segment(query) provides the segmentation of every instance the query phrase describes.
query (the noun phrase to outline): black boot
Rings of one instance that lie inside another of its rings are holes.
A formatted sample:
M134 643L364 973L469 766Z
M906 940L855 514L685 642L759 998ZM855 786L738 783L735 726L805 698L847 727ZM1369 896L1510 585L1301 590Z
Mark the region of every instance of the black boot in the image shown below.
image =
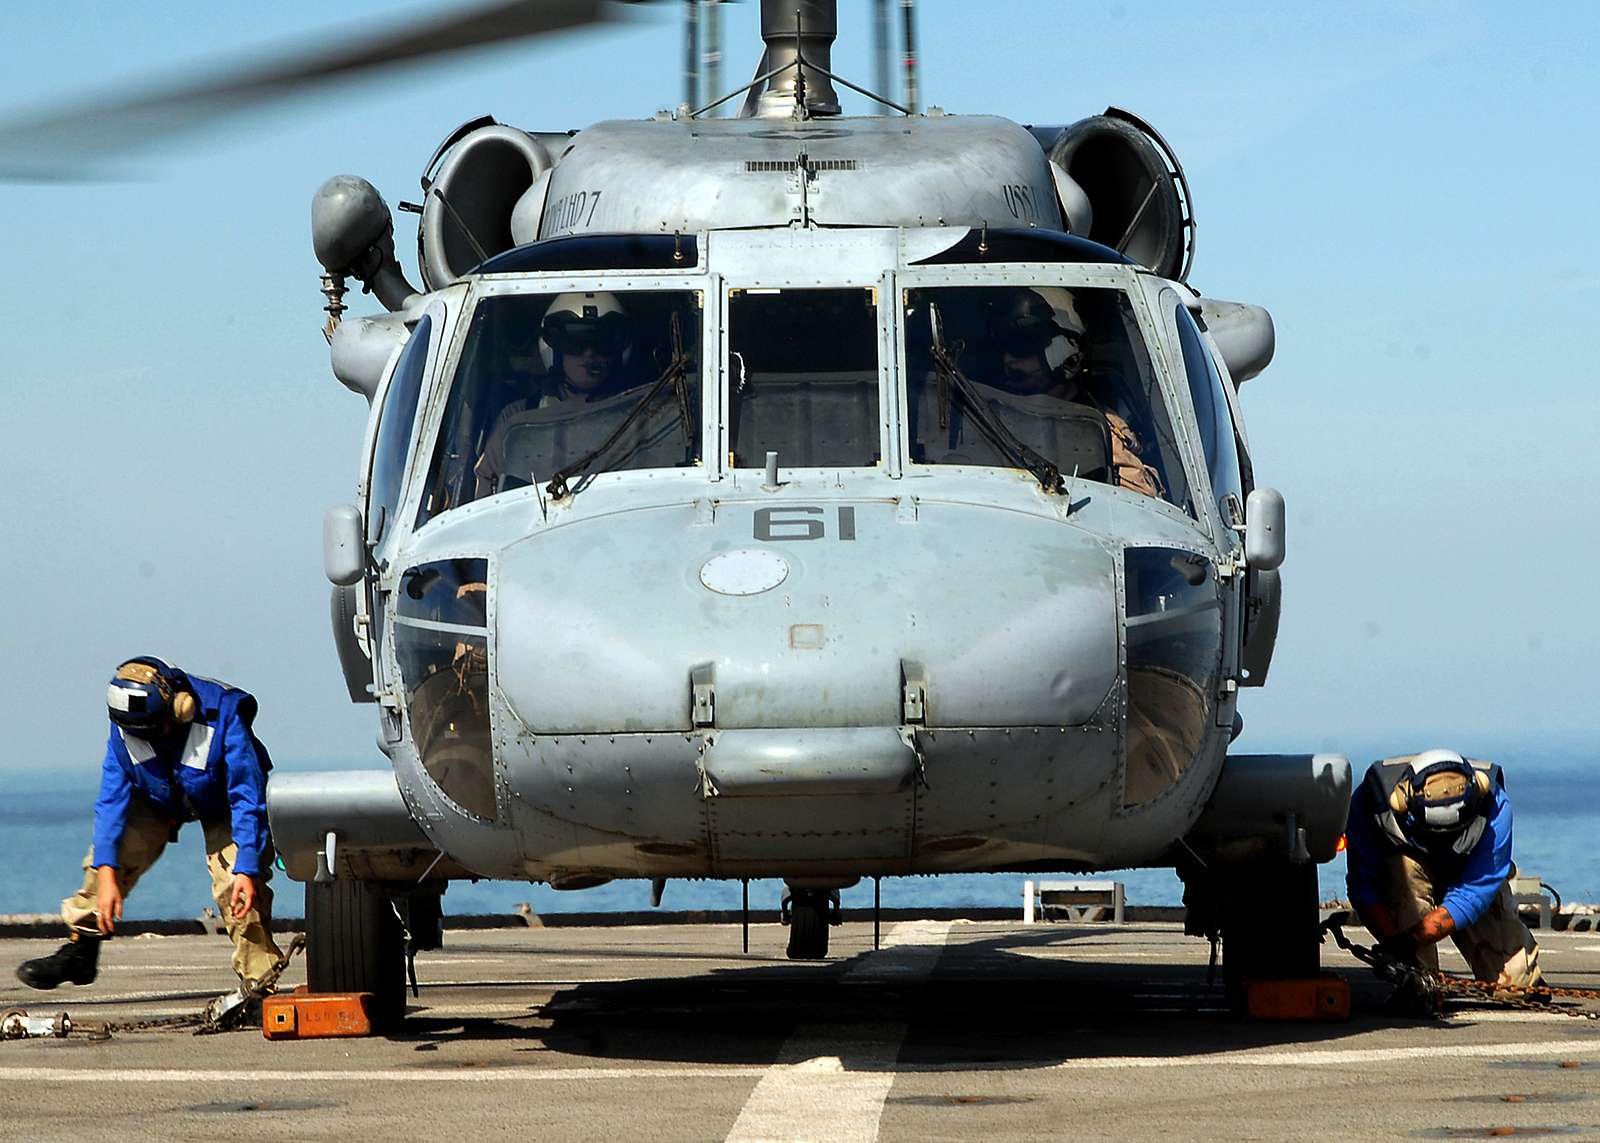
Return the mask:
M97 964L102 938L74 933L70 941L52 954L24 962L16 971L17 978L28 987L40 990L52 990L65 981L84 986L94 981L97 974Z

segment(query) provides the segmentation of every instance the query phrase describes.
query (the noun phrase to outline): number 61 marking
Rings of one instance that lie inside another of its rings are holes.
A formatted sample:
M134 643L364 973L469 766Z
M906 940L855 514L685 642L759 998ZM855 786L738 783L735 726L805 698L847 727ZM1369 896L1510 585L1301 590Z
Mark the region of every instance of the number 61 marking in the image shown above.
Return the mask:
M757 541L799 541L823 539L826 534L826 509L819 506L783 506L757 509L754 515L753 536ZM856 537L855 506L841 506L836 509L836 539L843 541L854 541Z

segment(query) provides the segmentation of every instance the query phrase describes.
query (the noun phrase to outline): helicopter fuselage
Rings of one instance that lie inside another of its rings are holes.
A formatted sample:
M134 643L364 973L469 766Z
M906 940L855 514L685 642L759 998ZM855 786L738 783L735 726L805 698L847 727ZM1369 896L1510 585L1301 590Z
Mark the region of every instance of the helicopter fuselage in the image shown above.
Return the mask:
M664 272L485 272L428 302L437 331L425 368L404 492L374 545L368 629L387 750L411 815L435 846L476 875L580 884L611 877L850 877L968 870L1113 867L1158 861L1193 824L1218 777L1233 720L1244 580L1239 541L1207 487L1181 353L1162 322L1184 306L1173 285L1081 247L1074 261L975 265L929 263L968 235L965 230L794 230L701 235L692 266ZM561 497L534 481L437 512L422 504L472 314L487 298L686 290L699 304L698 460L684 467L597 471ZM911 454L906 342L918 292L1020 286L1115 293L1144 339L1188 495L1180 503L1066 473L1055 490L1018 466L916 463ZM875 462L858 465L797 466L778 448L775 473L736 454L729 416L742 375L729 350L728 311L742 294L863 290L878 304Z
M1067 128L1026 128L996 117L657 119L598 124L570 137L469 123L430 166L418 245L426 293L412 294L394 260L388 211L370 184L341 176L317 193L312 226L333 302L345 271L363 278L393 312L330 328L336 375L372 401L358 506L329 513L336 639L353 699L374 698L394 778L286 776L268 797L279 848L295 877L344 869L387 884L463 876L532 879L571 889L619 877L785 877L793 886L845 885L862 876L1332 857L1348 800L1348 764L1334 755L1228 756L1239 688L1263 683L1276 637L1283 500L1255 486L1236 388L1272 358L1272 319L1260 308L1202 298L1181 281L1193 244L1186 184L1170 148L1138 118L1113 109Z

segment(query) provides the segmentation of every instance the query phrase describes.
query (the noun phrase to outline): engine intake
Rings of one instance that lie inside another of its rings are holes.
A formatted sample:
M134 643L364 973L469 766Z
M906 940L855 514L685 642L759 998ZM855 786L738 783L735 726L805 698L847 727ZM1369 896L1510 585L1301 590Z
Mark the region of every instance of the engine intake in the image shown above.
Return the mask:
M1155 130L1128 112L1109 107L1105 114L1085 118L1064 129L1048 149L1049 159L1083 191L1093 211L1086 237L1113 248L1164 277L1181 280L1187 276L1193 248L1193 220L1186 180L1173 152ZM1067 203L1069 217L1076 214Z
M420 268L428 289L438 289L458 279L481 262L516 245L511 221L520 201L553 165L549 152L539 140L518 129L500 124L491 124L471 130L451 146L428 189L418 232Z

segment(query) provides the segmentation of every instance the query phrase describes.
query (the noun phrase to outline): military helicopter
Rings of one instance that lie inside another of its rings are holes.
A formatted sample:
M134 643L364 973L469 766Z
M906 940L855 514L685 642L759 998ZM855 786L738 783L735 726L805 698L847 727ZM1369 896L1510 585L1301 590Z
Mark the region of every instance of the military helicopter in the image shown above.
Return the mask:
M1185 878L1191 931L1222 938L1228 980L1316 974L1316 864L1333 858L1350 795L1349 763L1337 754L1231 755L1239 688L1266 682L1279 622L1285 514L1281 496L1256 482L1236 391L1271 362L1275 335L1265 309L1203 296L1187 285L1195 245L1192 200L1179 158L1150 124L1117 108L1058 127L908 107L832 72L838 13L830 0L761 0L761 56L752 81L699 107L551 132L474 119L443 140L423 168L416 285L396 261L393 215L374 186L352 175L330 178L311 203L334 376L370 402L355 501L328 510L323 529L334 641L352 702L372 703L391 771L277 775L268 790L272 833L289 875L305 882L311 987L375 992L386 1021L403 1012L405 952L437 943L440 899L452 879L497 877L577 890L617 878L675 878L783 878L791 958L825 958L841 890L862 879L949 872L1074 871L1172 865ZM376 54L418 53L602 19L605 4L565 0L483 8ZM842 116L835 84L869 96L883 115ZM347 318L350 281L373 293L385 313Z

